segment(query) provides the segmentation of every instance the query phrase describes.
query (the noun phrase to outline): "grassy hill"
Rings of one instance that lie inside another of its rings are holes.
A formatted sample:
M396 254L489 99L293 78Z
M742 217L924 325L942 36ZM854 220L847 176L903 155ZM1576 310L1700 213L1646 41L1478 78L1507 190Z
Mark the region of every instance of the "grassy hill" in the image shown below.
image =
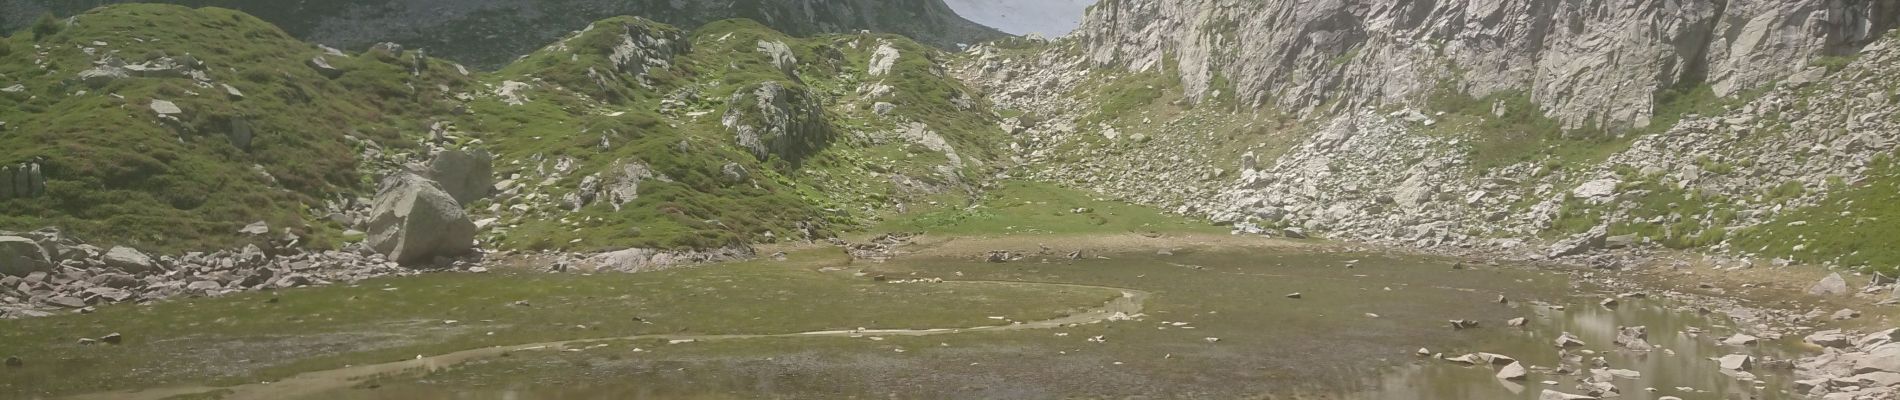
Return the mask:
M98 8L47 28L22 30L2 40L8 53L0 61L0 86L24 85L18 92L0 93L0 163L44 158L49 197L0 201L0 229L25 230L56 225L86 240L172 251L219 248L244 242L237 229L261 219L331 246L344 227L325 218L332 205L371 195L376 178L406 162L424 161L431 137L446 135L439 145L481 148L495 153L497 178L514 190L468 206L480 217L498 220L490 240L509 248L599 250L629 247L706 248L864 226L895 205L971 189L997 153L987 145L999 134L988 105L940 70L941 51L896 35L789 36L748 20L718 21L691 32L632 16L602 20L493 73L473 72L444 60L426 59L418 74L415 53L378 48L356 55L330 54L256 18L229 9L129 4ZM747 123L770 124L751 104L733 98L768 85L780 88L817 117L827 136L822 144L766 155L750 153L724 121L730 110ZM865 72L875 52L887 47L899 54L888 73L874 78ZM782 44L797 61L785 66L761 46ZM181 112L163 116L154 102L171 102ZM319 56L336 71L312 67ZM613 191L631 181L638 190ZM882 116L873 105L891 103Z
M405 147L404 132L418 131L424 114L444 113L453 106L446 93L473 82L442 62L421 76L412 76L404 59L392 55L332 56L325 58L345 74L330 79L305 64L323 52L262 21L231 10L151 5L125 5L98 9L46 28L21 31L4 40L11 53L0 60L0 86L19 84L24 90L0 95L0 121L8 122L0 137L0 163L43 157L49 197L0 201L0 228L21 230L54 224L87 238L166 249L178 249L228 243L236 230L252 221L267 220L275 226L300 226L314 218L308 206L366 188L357 155L363 147ZM82 79L81 73L100 67L120 72L123 77ZM155 101L172 102L182 113L163 117L152 108ZM161 66L153 72L130 72L112 65Z

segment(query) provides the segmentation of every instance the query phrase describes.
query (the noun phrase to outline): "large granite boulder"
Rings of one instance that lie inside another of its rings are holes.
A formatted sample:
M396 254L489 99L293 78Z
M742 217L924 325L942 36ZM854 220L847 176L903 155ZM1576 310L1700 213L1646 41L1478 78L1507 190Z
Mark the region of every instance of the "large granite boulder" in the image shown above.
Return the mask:
M43 247L31 239L15 236L0 236L0 276L25 276L33 272L50 271L53 265Z
M476 227L453 197L432 180L410 173L400 173L384 180L374 203L370 216L367 242L371 248L392 260L405 264L419 264L431 262L436 256L459 256L472 250Z
M445 150L437 154L430 166L429 177L438 183L442 190L450 195L458 205L465 206L488 196L493 186L493 157L485 151L477 149L473 150Z

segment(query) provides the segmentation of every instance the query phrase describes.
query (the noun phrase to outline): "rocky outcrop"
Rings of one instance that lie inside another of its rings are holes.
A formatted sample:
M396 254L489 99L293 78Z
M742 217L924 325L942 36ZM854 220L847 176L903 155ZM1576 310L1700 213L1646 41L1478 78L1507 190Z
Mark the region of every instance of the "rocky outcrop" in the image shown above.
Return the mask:
M798 60L793 52L785 43L778 41L772 41L760 40L758 43L758 51L766 56L771 63L785 75L790 78L797 79L796 69L798 64Z
M1477 96L1510 91L1524 91L1550 115L1573 127L1592 125L1614 128L1647 126L1655 110L1655 94L1667 88L1708 82L1723 96L1772 83L1820 57L1851 54L1900 21L1900 7L1891 3L1818 0L1712 0L1668 1L1614 0L1583 4L1558 0L1441 2L1412 0L1352 1L1124 0L1103 2L1092 10L1076 34L1092 64L1138 70L1160 70L1165 60L1173 59L1191 98L1205 99L1227 90L1245 105L1293 110L1306 115L1328 114L1363 106L1419 100L1448 81L1457 90ZM1216 76L1225 77L1232 87L1214 87Z
M288 3L272 0L240 0L221 2L216 5L240 10L275 24L302 39L348 49L363 49L380 42L394 42L431 50L428 54L493 69L596 20L623 15L638 15L677 26L694 27L729 18L749 18L795 36L868 30L901 34L946 49L1005 36L1001 32L973 23L959 16L940 0L842 0L721 2L668 0L495 0L479 1L421 0L370 0L336 4L328 2ZM105 3L118 3L130 0L64 1L0 0L0 31L12 32L24 28L43 12L70 16ZM199 5L198 1L171 0L157 2Z
M1837 330L1822 331L1809 336L1805 341L1823 348L1822 354L1806 357L1796 363L1796 390L1813 398L1885 399L1900 396L1900 330L1888 329L1860 335L1853 335Z
M833 129L825 118L822 100L805 89L774 81L769 81L735 92L728 102L728 110L722 119L722 125L735 136L736 142L763 162L774 156L796 165L806 157L829 145L834 136Z
M429 166L428 176L440 185L441 189L452 197L458 205L468 205L486 197L493 188L493 157L487 151L479 149L450 149L439 152Z
M387 256L390 260L409 265L431 263L438 257L453 257L472 252L476 228L460 205L435 182L414 174L400 173L384 180L375 200L370 216L367 244L377 252Z
M34 240L17 236L0 236L0 276L7 276L24 277L31 273L46 271L53 266L44 248Z
M1446 250L1515 253L1527 258L1584 257L1599 261L1605 244L1592 235L1565 248L1550 248L1546 240L1572 237L1601 224L1643 223L1664 229L1618 242L1623 247L1651 247L1662 241L1736 256L1711 260L1730 268L1766 260L1723 241L1734 230L1772 223L1787 213L1819 204L1832 191L1861 182L1878 172L1876 159L1900 145L1900 125L1887 116L1900 111L1889 90L1900 67L1900 40L1886 39L1864 46L1849 63L1804 80L1789 80L1764 89L1716 114L1687 114L1673 126L1599 148L1606 156L1563 159L1539 154L1509 165L1477 167L1473 160L1490 150L1475 143L1503 134L1468 125L1433 124L1439 116L1405 108L1395 112L1356 107L1299 120L1299 129L1271 133L1291 143L1258 143L1251 161L1219 159L1220 152L1234 151L1224 133L1274 122L1258 118L1237 129L1222 121L1248 116L1198 109L1167 120L1124 119L1119 125L1081 124L1098 99L1046 95L1070 92L1087 84L1098 59L1070 55L1060 46L1028 58L985 47L972 50L957 72L1003 106L1035 113L1035 117L1006 120L1002 128L1014 134L1012 152L1034 166L1026 176L1078 186L1234 226L1237 233L1263 234L1291 225L1329 238ZM1114 152L1118 156L1069 161L1061 155L1078 147ZM1707 207L1693 215L1673 208L1692 195ZM1305 84L1314 78L1270 80L1256 84ZM1483 120L1516 110L1493 108L1493 113L1461 118ZM1782 196L1763 196L1775 187L1789 187Z
M621 29L620 36L608 54L608 59L619 76L632 76L633 82L642 87L650 87L652 83L650 77L652 72L671 68L674 57L691 51L691 43L683 32L673 28L659 25L644 19L634 18L615 27L601 28L598 24L589 26L587 30L600 29ZM611 87L618 78L610 78L600 72L590 69L590 76L604 89Z

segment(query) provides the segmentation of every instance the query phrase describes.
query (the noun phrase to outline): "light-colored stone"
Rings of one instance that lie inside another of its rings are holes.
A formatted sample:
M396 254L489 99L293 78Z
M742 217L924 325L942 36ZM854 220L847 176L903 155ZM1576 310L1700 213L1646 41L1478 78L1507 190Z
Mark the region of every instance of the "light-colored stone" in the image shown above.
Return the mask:
M397 262L410 265L430 263L437 256L459 256L472 250L475 231L474 224L450 195L442 190L434 181L409 173L400 173L384 180L371 210L367 243L376 251Z
M134 248L120 246L111 248L104 256L106 266L130 273L136 274L151 271L157 268L157 263L150 257Z

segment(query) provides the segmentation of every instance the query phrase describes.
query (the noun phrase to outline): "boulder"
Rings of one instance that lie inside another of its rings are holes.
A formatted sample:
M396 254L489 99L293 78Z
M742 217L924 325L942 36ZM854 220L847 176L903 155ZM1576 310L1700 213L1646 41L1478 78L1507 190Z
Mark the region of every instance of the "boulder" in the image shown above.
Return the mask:
M438 153L430 165L429 177L438 183L443 191L447 193L462 207L488 196L493 187L493 157L485 151L476 148L475 150L446 150Z
M54 265L43 247L33 240L16 236L0 236L0 276L25 276L34 272L50 271Z
M1602 247L1608 238L1607 226L1598 226L1584 233L1576 235L1561 241L1551 246L1548 253L1549 258L1560 258L1584 253Z
M150 109L161 116L174 116L182 114L182 109L172 102L164 100L152 100L150 104Z
M1846 281L1837 271L1824 278L1808 289L1809 295L1822 296L1839 296L1848 294L1850 290Z
M1585 343L1569 332L1563 332L1554 342L1557 347L1562 348L1581 347L1585 345Z
M1652 346L1647 341L1647 332L1645 326L1628 326L1624 327L1619 327L1617 336L1613 342L1618 345L1631 350L1646 351L1651 350Z
M328 63L324 56L316 56L306 62L309 67L327 78L334 79L338 78L345 73L344 71L335 67Z
M1900 373L1900 343L1889 343L1874 348L1858 358L1855 362L1853 372L1858 373L1885 372Z
M376 251L399 263L412 265L430 263L436 256L459 256L472 250L476 227L456 201L435 182L421 176L409 173L399 173L384 180L374 202L370 216L367 243Z
M104 261L107 267L116 268L125 272L136 274L153 270L156 266L153 259L140 251L128 247L118 246L110 249L104 256Z
M1852 344L1850 341L1839 329L1833 329L1816 332L1805 337L1804 342L1822 347L1833 348L1844 348Z
M1720 357L1718 360L1721 370L1739 371L1751 369L1753 365L1753 358L1748 355L1737 354Z
M901 52L886 41L880 40L878 48L874 50L873 56L869 61L867 71L869 75L874 77L888 74L901 56Z
M761 40L757 42L757 50L768 58L772 64L788 77L795 77L798 60L789 46L782 42L778 41L769 41Z
M1516 381L1527 379L1528 372L1521 362L1513 362L1500 369L1496 376L1500 379Z

